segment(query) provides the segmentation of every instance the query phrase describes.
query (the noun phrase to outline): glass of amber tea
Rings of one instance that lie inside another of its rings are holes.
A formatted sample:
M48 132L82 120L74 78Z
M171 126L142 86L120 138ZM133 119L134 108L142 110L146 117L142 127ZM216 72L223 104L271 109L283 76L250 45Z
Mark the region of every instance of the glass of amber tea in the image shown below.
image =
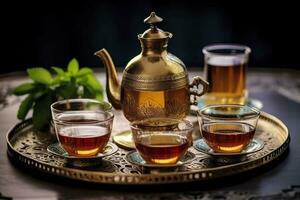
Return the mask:
M219 104L239 104L244 105L247 97L246 80L246 68L248 64L249 56L251 49L248 47L243 45L225 44L217 44L213 45L210 45L203 48L204 60L204 72L206 81L208 81L210 85L208 92L204 95L204 101L206 105Z
M152 164L176 164L180 159L185 154L187 150L192 144L192 133L193 127L192 123L186 120L182 120L167 118L148 118L148 119L137 121L135 121L130 124L133 134L133 139L137 150L141 156L147 163Z
M205 107L198 111L198 116L199 126L203 137L208 146L212 148L215 152L224 153L238 153L245 149L251 141L253 139L256 129L257 122L260 115L260 111L255 108L243 105L211 105Z
M52 117L54 122L57 138L61 145L69 155L73 156L82 157L94 156L101 152L107 144L109 140L111 133L113 122L114 116L112 112L112 107L110 103L106 102L100 102L96 100L88 99L69 99L56 102L51 105Z

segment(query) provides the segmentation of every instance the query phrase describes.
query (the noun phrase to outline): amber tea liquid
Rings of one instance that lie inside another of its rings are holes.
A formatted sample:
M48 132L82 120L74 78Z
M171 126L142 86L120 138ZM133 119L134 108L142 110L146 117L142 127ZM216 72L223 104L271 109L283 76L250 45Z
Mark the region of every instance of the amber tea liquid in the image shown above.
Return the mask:
M252 126L248 124L242 123L208 123L210 124L206 124L202 125L202 135L208 145L216 152L230 152L235 153L240 152L249 144L253 137L255 132L255 128Z
M67 151L69 155L78 156L91 156L96 155L104 149L109 140L110 136L110 129L107 127L103 127L95 124L100 121L92 119L85 118L81 118L85 116L76 115L72 116L73 115L67 115L63 117L65 123L68 123L68 125L65 125L59 128L58 133L58 138L63 148Z
M130 121L141 120L141 119L157 117L168 117L177 119L181 119L188 115L190 109L189 88L185 87L183 88L160 91L141 91L123 88L121 92L121 96L123 103L123 111L126 118Z
M232 60L228 60L224 57L217 57L209 59L205 66L205 73L206 79L210 84L208 93L204 97L205 103L206 105L219 104L239 104L243 105L245 102L247 94L246 85L246 67L247 63L242 60L236 61Z
M173 164L177 162L188 148L189 147L189 143L186 137L180 135L170 134L150 134L148 135L143 135L139 137L138 142L136 142L136 147L138 151L141 155L144 160L148 163L161 164Z

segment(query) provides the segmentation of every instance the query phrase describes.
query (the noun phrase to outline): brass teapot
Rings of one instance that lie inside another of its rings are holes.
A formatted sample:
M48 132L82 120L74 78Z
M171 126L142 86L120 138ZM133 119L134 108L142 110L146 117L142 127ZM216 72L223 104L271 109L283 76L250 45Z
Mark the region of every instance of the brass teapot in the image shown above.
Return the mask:
M143 33L138 35L142 49L141 53L129 61L123 72L121 86L118 80L116 70L111 57L107 51L103 49L95 53L103 62L106 69L106 86L107 96L109 100L116 109L121 108L126 118L130 121L138 120L151 117L168 117L180 119L185 117L189 112L191 104L196 104L196 97L204 94L208 88L208 83L199 77L195 77L190 85L189 83L188 74L184 63L178 58L167 51L168 40L172 37L171 33L158 29L156 24L163 20L152 11L151 15L144 20L145 23L150 24L150 28ZM199 91L198 85L202 85L202 91Z

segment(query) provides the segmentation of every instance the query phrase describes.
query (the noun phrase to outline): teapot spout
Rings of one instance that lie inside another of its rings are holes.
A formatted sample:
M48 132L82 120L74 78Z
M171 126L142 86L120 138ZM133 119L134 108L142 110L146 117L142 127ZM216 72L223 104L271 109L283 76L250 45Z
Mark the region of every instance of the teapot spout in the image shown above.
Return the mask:
M103 48L103 49L100 50L94 53L94 55L98 56L102 61L106 69L106 91L109 102L110 101L114 108L119 109L121 108L120 97L120 83L119 83L115 67L111 57L107 50Z

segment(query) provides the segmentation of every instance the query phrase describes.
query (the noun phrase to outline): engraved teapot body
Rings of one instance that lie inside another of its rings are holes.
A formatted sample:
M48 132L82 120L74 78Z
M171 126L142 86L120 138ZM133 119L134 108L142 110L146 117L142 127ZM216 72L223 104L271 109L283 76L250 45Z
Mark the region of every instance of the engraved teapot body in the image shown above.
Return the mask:
M200 96L205 93L209 84L199 77L195 77L191 85L189 82L188 74L184 63L178 58L167 51L168 40L172 37L171 33L162 31L156 27L156 23L162 21L161 17L156 16L154 12L148 17L144 21L152 26L142 34L138 35L142 49L141 53L129 61L123 72L122 82L119 84L116 71L112 60L108 52L104 48L94 54L101 58L106 68L107 81L106 86L107 95L109 100L115 108L122 108L125 117L130 121L138 120L151 117L168 117L180 119L185 117L189 112L191 104L195 104L196 96ZM202 85L202 92L197 89L198 85ZM191 103L190 95L194 96ZM195 87L197 90L190 90Z

